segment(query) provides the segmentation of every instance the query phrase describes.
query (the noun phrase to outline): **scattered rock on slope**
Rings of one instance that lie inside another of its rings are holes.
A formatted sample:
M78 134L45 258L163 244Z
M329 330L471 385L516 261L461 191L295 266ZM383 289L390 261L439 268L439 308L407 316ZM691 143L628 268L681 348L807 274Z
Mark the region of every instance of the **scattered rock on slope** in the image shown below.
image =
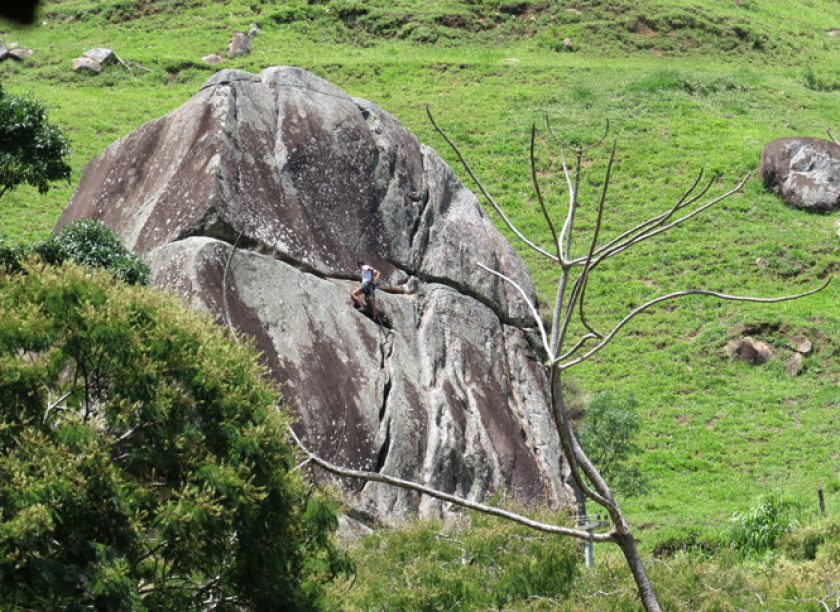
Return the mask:
M533 284L525 266L451 169L386 111L298 68L274 67L257 75L235 70L220 71L186 104L115 142L85 168L77 190L58 224L93 216L120 232L131 249L148 255L159 286L172 288L225 322L225 294L231 323L254 337L272 374L283 384L286 401L299 416L297 428L315 451L338 464L388 473L479 500L506 486L518 499L564 505L572 500L549 406L545 373L527 338L533 320L514 289L477 266L478 261L515 279L534 298ZM405 511L438 512L441 504L389 486L343 481L358 507L385 518ZM383 272L376 305L387 313L391 328L382 327L349 307L348 295L356 283L358 259L364 259ZM225 266L237 237L240 245L223 286Z
M749 336L746 336L730 341L726 346L724 350L731 358L739 357L744 363L761 364L770 361L773 357L773 351L769 344Z
M781 138L773 141L766 145L762 153L759 172L767 188L780 195L787 204L814 212L827 213L840 205L840 146L826 140L814 138Z
M229 45L228 57L232 58L249 55L252 48L252 42L245 33L237 32Z
M98 63L104 67L117 63L117 58L113 50L106 48L93 48L83 53L84 56Z

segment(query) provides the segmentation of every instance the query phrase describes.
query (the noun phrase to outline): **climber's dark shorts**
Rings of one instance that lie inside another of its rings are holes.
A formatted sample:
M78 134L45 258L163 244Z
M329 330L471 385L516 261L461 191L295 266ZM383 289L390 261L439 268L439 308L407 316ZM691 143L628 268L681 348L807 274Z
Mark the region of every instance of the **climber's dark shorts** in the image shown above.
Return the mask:
M366 297L371 299L375 299L375 285L371 282L366 282L361 284L359 288Z

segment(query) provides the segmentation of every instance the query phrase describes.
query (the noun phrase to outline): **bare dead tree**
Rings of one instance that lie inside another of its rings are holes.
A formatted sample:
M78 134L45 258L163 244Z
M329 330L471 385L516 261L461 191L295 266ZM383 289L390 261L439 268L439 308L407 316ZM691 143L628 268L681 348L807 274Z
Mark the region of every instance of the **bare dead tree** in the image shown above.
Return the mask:
M692 208L712 187L714 177L701 187L702 171L690 187L670 209L639 224L607 242L600 244L603 214L617 145L614 139L598 204L596 222L590 238L584 240L583 254L573 255L576 216L580 207L578 199L583 154L606 139L609 123L602 138L590 146L571 147L558 140L547 120L547 130L559 145L563 169L569 193L569 207L559 231L546 206L538 180L535 155L536 126L532 126L530 158L533 187L553 243L550 249L543 249L517 229L475 174L457 147L436 123L427 106L430 122L451 147L479 189L510 230L529 247L559 268L559 276L551 326L547 331L536 307L523 288L507 276L480 263L476 265L506 282L518 291L534 318L548 358L546 365L550 386L550 402L565 458L570 465L572 478L583 497L603 507L609 515L611 525L604 534L541 523L511 512L464 499L426 486L378 473L348 469L328 462L311 452L292 431L291 435L306 455L305 463L312 463L335 475L383 483L415 491L452 504L510 520L546 533L562 535L592 542L612 542L620 548L636 583L641 601L647 612L660 612L661 608L636 546L631 529L608 484L582 449L572 428L561 385L562 373L584 362L605 348L627 324L640 314L665 301L692 295L702 295L724 300L760 303L773 303L796 299L817 293L829 285L830 278L819 288L799 294L773 298L731 295L707 290L684 290L660 296L635 308L609 330L597 331L587 320L585 303L586 291L592 272L602 263L693 218L742 189L749 174L733 189ZM571 150L576 161L573 173L566 163L565 150ZM571 338L574 320L584 331L579 338Z

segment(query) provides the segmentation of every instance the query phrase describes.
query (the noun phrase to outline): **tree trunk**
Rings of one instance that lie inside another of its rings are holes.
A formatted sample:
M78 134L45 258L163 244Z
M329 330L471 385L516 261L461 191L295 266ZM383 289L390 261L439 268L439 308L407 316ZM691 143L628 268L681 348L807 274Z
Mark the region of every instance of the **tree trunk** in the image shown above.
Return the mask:
M616 542L622 551L636 583L643 606L646 612L661 612L661 608L652 585L637 550L636 545L631 532L628 529L625 534L621 536L617 536Z

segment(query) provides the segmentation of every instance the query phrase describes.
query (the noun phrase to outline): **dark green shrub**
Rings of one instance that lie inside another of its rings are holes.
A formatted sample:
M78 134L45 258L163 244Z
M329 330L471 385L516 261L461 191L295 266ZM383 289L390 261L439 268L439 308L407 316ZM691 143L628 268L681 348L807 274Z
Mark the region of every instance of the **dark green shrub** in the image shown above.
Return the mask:
M833 517L814 524L805 526L794 529L779 537L779 547L788 558L795 560L815 560L824 544L837 544L840 540L840 519Z
M209 601L220 611L322 610L324 583L352 571L352 564L329 540L338 523L330 504L314 495L293 469L296 459L285 441L287 421L275 386L269 382L252 346L239 346L207 316L185 310L170 296L112 281L109 273L66 262L59 268L25 259L26 275L0 270L0 554L0 609L150 611L207 610Z
M18 273L23 271L21 263L25 257L31 254L38 255L43 262L52 265L58 265L69 260L88 267L108 269L129 284L148 285L151 279L150 269L140 258L126 249L118 234L97 220L91 219L80 219L66 226L57 234L43 242L30 245L7 245L0 240L0 266L5 266Z

